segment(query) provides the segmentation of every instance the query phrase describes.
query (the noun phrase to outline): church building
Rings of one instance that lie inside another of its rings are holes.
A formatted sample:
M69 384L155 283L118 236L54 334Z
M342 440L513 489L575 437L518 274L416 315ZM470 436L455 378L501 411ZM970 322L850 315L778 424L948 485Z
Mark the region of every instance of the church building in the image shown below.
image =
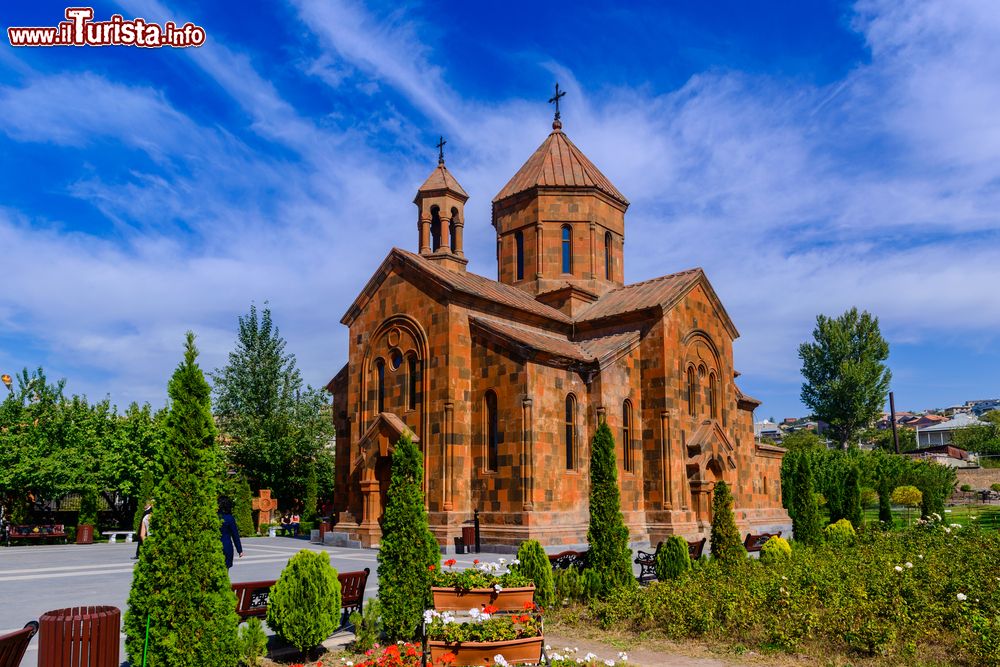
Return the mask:
M487 234L485 224L467 227L463 208L469 196L439 156L438 164L417 192L416 252L393 247L341 320L350 330L348 362L329 383L337 433L334 541L342 545L377 546L390 479L392 446L407 433L424 453L425 499L432 531L443 547L451 547L478 510L483 545L506 550L532 538L553 549L587 543L590 441L599 423L606 420L615 435L623 515L633 543L654 543L676 533L690 539L710 533L712 488L721 479L732 487L737 523L742 532L790 531L790 519L781 505L780 472L783 449L754 441L752 412L759 402L739 390L732 352L738 331L702 269L692 268L634 284L623 283L627 199L567 137L557 114L550 134L492 201L492 225L496 240L496 280L469 271L463 248L464 234Z

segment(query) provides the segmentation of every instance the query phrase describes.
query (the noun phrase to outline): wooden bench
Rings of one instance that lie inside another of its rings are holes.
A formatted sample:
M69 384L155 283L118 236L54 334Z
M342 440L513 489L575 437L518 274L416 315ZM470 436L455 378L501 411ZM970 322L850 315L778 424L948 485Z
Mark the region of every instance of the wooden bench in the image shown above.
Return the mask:
M552 554L548 556L553 569L567 569L571 567L577 567L578 570L586 569L588 552L586 551L582 552L578 551L568 550L556 554Z
M0 636L0 667L18 667L32 639L39 629L39 623L31 620L23 629Z
M275 583L275 579L262 581L235 583L231 586L237 598L236 612L241 622L253 617L266 618L270 589ZM344 625L351 611L361 610L370 569L366 568L361 571L338 573L338 579L341 585L342 599L342 625Z
M637 557L634 562L640 566L640 573L638 578L640 583L645 583L647 578L651 579L656 577L655 572L655 564L656 556L659 552L664 542L660 541L652 553L640 550L637 551ZM689 556L691 560L697 560L701 558L707 538L703 538L695 541L687 541Z
M132 543L133 539L134 531L126 531L105 531L100 533L105 536L109 536L109 543L113 544L117 542L117 535L125 535L125 543Z
M774 533L748 534L745 539L744 546L748 553L758 553L766 542L772 537L780 537L782 533L780 532Z
M14 525L10 526L7 534L8 544L11 539L32 539L41 540L51 538L61 538L65 541L67 536L64 524L51 524L49 525Z

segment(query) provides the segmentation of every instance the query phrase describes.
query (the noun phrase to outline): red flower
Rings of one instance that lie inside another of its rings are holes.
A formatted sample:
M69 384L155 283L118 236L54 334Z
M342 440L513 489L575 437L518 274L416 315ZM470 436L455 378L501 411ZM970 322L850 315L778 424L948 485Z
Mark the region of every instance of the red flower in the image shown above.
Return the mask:
M535 605L532 601L528 601L524 603L523 609L526 610L534 610L535 606Z
M475 564L473 565L478 565L480 561L478 559L474 559L473 563Z
M454 566L457 562L455 559L450 559L444 562L446 566L450 567Z
M447 665L453 663L458 658L454 653L448 652L439 657L439 663Z
M434 565L429 565L428 567L428 571L434 571L436 568L436 566Z
M483 613L491 615L499 611L498 607L494 605L486 605L483 609Z

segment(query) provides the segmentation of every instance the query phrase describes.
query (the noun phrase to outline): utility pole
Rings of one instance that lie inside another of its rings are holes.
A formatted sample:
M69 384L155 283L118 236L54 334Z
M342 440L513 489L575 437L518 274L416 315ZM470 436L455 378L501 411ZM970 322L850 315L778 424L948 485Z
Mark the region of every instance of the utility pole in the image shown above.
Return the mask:
M895 411L894 400L894 392L890 391L889 393L890 407L890 417L893 439L895 452L897 455L900 453Z

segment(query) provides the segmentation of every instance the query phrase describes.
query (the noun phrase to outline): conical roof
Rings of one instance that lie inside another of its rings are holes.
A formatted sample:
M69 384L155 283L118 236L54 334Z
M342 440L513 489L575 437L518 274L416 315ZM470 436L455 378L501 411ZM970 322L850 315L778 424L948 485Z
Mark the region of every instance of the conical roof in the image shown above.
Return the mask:
M594 188L627 206L629 202L624 196L562 131L560 121L553 123L553 131L498 194L493 198L494 203L522 192L538 187L567 187Z
M441 160L437 166L431 173L425 181L423 185L418 189L418 193L446 190L450 191L465 199L468 199L468 195L454 177L449 172Z

